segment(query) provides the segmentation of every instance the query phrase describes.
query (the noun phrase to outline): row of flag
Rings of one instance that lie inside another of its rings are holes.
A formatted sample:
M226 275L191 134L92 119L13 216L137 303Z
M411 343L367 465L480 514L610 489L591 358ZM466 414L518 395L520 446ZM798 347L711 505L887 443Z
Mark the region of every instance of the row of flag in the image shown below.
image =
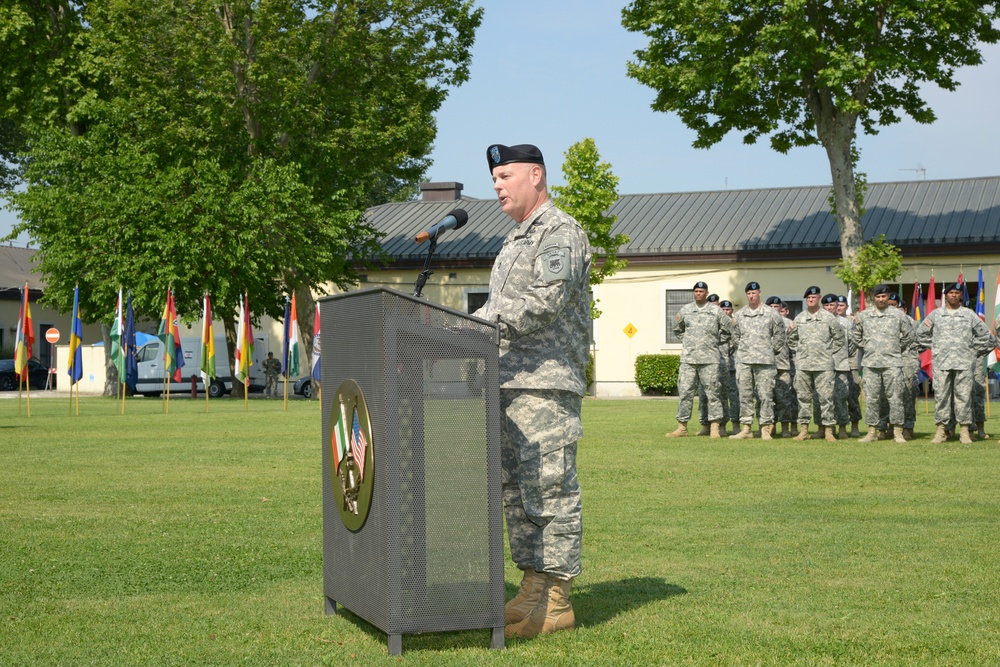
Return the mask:
M131 294L127 296L127 305L119 289L115 318L111 330L111 357L122 383L135 390L138 377L138 370L135 322ZM185 365L173 292L169 289L157 334L165 348L164 359L165 374L177 383L182 379L181 370ZM35 342L33 321L31 316L28 283L22 291L15 340L15 373L22 381L27 382L27 368ZM244 295L238 310L237 345L235 355L237 380L245 383L249 381L254 346L248 296ZM294 294L290 304L287 298L284 318L282 372L285 377L293 377L299 374L298 328ZM67 372L73 386L83 377L82 361L83 330L79 307L79 286L74 288L74 299ZM206 293L204 297L200 371L206 386L217 376L210 296ZM317 303L314 321L312 362L312 378L320 381L320 328L319 307Z

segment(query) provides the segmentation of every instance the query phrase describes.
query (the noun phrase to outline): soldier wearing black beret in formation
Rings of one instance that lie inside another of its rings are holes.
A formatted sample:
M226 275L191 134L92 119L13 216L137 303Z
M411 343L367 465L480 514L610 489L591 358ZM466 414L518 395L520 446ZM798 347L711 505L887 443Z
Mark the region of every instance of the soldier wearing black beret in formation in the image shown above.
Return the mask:
M789 311L787 305L778 296L771 296L765 301L765 305L769 306L778 313L785 325L786 333L786 344L776 356L775 361L775 377L774 400L775 424L781 424L780 437L789 437L793 434L790 426L797 420L798 406L795 389L793 382L793 371L792 352L787 344L787 334L791 329L793 321L786 316Z
M760 302L760 285L755 281L750 281L745 288L748 304L735 313L733 333L737 351L737 379L740 404L740 432L729 437L735 439L753 438L752 424L756 399L760 407L759 421L762 439L772 439L775 421L774 410L775 358L786 346L786 329L784 321L776 311Z
M860 437L858 427L862 417L860 402L861 377L859 371L858 351L853 342L853 333L854 322L853 318L848 316L849 303L847 297L843 295L837 295L837 314L841 319L841 323L845 328L849 341L850 350L848 357L848 362L851 369L849 384L848 409L851 426L850 437L856 438Z
M789 347L796 353L796 393L798 397L798 414L799 434L793 439L801 441L809 438L808 426L812 412L813 396L818 400L821 422L820 430L827 441L833 442L837 439L834 432L835 420L834 408L835 356L845 345L845 335L835 316L820 307L820 287L811 286L804 293L806 309L796 317L788 336Z

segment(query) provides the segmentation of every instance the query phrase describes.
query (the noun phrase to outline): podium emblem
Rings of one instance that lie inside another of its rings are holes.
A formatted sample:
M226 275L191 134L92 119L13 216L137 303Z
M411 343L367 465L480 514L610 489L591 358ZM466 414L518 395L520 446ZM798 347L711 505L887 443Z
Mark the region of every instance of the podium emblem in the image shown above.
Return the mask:
M337 390L332 403L330 421L332 425L331 446L332 451L330 476L338 511L346 527L353 531L360 530L367 518L371 504L374 474L373 455L373 444L370 419L364 395L359 385L353 379L345 379Z

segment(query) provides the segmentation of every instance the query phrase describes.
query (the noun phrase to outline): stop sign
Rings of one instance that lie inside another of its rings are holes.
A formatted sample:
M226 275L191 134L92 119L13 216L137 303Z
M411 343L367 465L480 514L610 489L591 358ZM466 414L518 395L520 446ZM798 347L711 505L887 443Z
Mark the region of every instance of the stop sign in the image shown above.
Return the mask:
M45 337L48 342L53 344L59 341L60 333L58 329L53 327L46 330Z

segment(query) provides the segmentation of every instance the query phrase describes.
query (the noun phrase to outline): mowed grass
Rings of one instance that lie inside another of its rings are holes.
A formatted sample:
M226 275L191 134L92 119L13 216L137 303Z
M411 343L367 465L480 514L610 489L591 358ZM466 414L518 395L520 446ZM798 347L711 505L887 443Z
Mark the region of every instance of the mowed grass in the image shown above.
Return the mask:
M917 441L907 443L712 441L706 438L663 439L675 425L673 400L586 400L579 461L585 515L584 570L573 591L578 630L507 644L505 651L490 650L487 630L403 637L404 655L387 657L385 635L349 612L325 616L322 595L321 416L317 402L251 400L248 413L241 400L196 401L173 399L167 416L159 399L130 399L122 417L114 400L84 398L78 416L69 417L68 399L32 399L32 417L18 416L17 400L0 400L0 665L657 665L1000 665L1000 448L995 439L970 445L929 443L932 426L921 402ZM515 568L507 564L508 596L520 580ZM987 429L1000 433L1000 415L995 415Z

